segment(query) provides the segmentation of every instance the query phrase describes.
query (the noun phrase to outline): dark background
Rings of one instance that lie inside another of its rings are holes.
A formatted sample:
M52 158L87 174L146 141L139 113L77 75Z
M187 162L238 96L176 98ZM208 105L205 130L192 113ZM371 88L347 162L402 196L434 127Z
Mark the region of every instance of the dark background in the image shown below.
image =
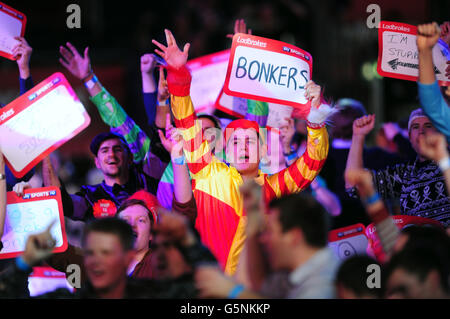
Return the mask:
M450 1L446 0L427 1L423 0L394 1L356 0L331 1L295 0L263 1L239 0L215 0L153 1L60 0L42 1L4 0L5 3L24 13L28 18L25 37L33 48L31 70L36 84L57 71L62 71L68 78L91 115L92 123L89 128L61 148L61 154L74 158L88 154L88 146L93 135L108 129L101 121L84 88L59 65L59 46L69 41L81 51L89 45L93 68L100 80L132 117L139 123L144 120L142 110L139 59L143 53L153 52L152 37L164 43L163 28L171 29L181 47L187 42L191 42L190 59L226 49L232 44L226 35L232 33L235 19L243 17L255 35L288 42L311 53L313 57L313 80L324 87L326 97L334 101L343 97L350 97L362 101L369 112L376 112L378 124L385 121L398 121L408 116L411 110L418 107L417 88L414 82L386 78L367 80L362 75L362 64L376 62L378 51L377 29L370 29L365 25L369 14L365 10L370 3L377 3L381 9L381 19L412 24L434 21L440 23L449 19ZM17 64L1 57L0 62L0 102L7 104L19 94ZM69 29L65 23L70 14L65 10L70 3L78 4L81 8L81 29Z

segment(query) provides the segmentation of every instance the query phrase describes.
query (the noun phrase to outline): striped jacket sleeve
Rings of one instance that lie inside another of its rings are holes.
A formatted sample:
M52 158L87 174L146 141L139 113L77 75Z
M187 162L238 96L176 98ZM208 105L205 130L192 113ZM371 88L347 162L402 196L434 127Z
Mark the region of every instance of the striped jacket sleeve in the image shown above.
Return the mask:
M299 192L307 188L314 179L319 173L325 162L328 154L329 146L328 134L325 126L318 128L313 128L308 126L307 148L303 155L299 158L293 164L276 174L266 177L265 182L265 198L267 202L276 197L279 197L293 193Z
M184 141L184 153L192 178L195 179L207 176L213 157L207 141L202 132L201 122L197 119L193 105L190 96L179 96L171 95L171 103L176 127L179 129Z
M121 135L125 138L130 149L133 154L135 163L142 161L146 156L150 149L151 140L124 110L113 96L102 86L102 91L93 97L90 98L97 108L103 121L110 126L112 131Z

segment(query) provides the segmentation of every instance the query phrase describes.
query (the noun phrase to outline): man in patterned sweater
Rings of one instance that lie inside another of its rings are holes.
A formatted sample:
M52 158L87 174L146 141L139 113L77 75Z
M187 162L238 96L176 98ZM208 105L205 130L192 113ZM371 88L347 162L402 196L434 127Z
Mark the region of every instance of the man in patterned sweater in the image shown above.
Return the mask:
M300 191L306 188L317 175L324 164L328 151L328 136L324 121L331 110L328 105L320 105L320 87L312 82L307 83L307 98L312 101L311 111L308 117L308 145L304 155L289 167L274 175L268 176L260 172L259 167L260 156L264 151L259 124L253 121L242 119L231 122L225 130L225 148L227 164L217 159L211 152L208 144L203 135L200 122L196 120L193 104L189 95L191 79L189 71L185 65L188 57L189 43L185 46L183 52L179 49L173 36L170 31L166 30L167 47L154 40L152 42L160 48L155 51L167 61L167 80L176 127L180 129L184 142L184 155L190 171L198 210L196 227L204 244L212 251L227 274L233 274L236 270L240 253L244 245L246 218L243 209L242 196L239 189L245 178L254 178L259 185L264 185L265 198L267 202L273 198Z
M437 165L424 156L419 144L419 137L436 131L430 120L421 109L415 109L410 115L408 125L409 137L411 144L417 153L417 157L414 161L389 167L372 172L374 182L378 193L383 199L391 198L400 200L401 214L429 218L438 221L445 227L450 226L450 198L446 189L444 176ZM368 115L354 121L352 143L347 162L346 171L363 168L362 153L365 137L374 128L375 115ZM357 196L355 186L347 179L345 185L350 196Z

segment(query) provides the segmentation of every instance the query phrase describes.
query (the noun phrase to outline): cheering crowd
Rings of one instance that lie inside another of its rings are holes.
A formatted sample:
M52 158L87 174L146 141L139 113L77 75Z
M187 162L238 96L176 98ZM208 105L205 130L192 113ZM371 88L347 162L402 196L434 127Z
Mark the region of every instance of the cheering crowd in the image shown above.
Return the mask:
M342 98L333 103L327 102L320 85L311 80L304 86L309 108L305 118L285 118L277 135L267 129L268 103L247 99L247 112L244 118L227 122L210 114L196 114L190 95L192 76L187 66L190 44L180 47L171 31L165 30L166 44L153 40L156 54L146 54L141 57L142 90L147 125L141 128L97 78L90 60L88 47L81 54L70 42L60 47L60 64L72 75L83 83L103 122L110 127L110 131L99 134L91 141L90 148L96 167L101 173L101 184L84 185L74 193L68 190L51 157L47 157L22 179L15 178L0 155L0 231L3 236L6 211L6 191L13 191L21 197L28 189L51 186L60 188L64 218L85 223L79 243L69 240L67 251L52 254L56 242L50 233L53 223L45 232L29 236L23 255L0 263L0 296L4 298L29 298L28 277L35 266L46 265L68 274L68 265L78 265L81 270L81 286L72 291L60 288L37 298L261 298L322 299L345 298L448 298L450 294L450 162L448 150L450 111L449 107L450 87L440 87L435 77L432 50L440 38L450 46L450 22L418 25L417 42L419 62L418 96L421 108L412 111L406 125L399 123L385 123L377 134L377 147L366 147L365 139L374 128L376 114L367 114L363 104L351 98ZM341 259L329 246L329 231L359 223L376 226L366 252ZM29 64L32 49L24 38L18 38L14 52L20 72L20 89L21 95L33 87ZM381 268L380 285L368 285L369 268ZM235 33L251 33L242 19L235 22ZM450 61L445 74L450 80Z

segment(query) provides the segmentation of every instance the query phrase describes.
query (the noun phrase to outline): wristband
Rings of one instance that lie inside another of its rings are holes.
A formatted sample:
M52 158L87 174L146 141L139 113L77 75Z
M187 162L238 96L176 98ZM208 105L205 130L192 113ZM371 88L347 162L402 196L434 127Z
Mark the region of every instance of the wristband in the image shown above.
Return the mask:
M92 89L94 86L96 82L97 84L98 80L97 78L94 74L93 77L89 80L85 82L84 81L84 86L88 89Z
M172 162L178 165L184 165L186 162L185 158L182 154L182 156L172 159Z
M90 77L93 75L93 71L92 68L89 72L89 74L85 77L80 80L83 82L84 82Z
M18 256L20 257L16 258L16 264L19 269L24 272L28 272L32 270L32 268L23 260L22 256Z
M449 156L448 156L444 158L438 162L438 165L441 171L443 172L450 168L450 160Z
M297 158L297 154L294 150L292 153L288 154L284 154L285 160L288 162Z
M162 103L160 103L157 99L157 106L168 106L170 103L170 98L168 98Z
M368 205L370 205L378 201L379 199L380 201L380 197L378 193L376 191L372 196L362 199L363 203L367 206Z
M228 297L230 299L236 299L242 292L245 289L243 285L235 285L231 291L229 292Z

